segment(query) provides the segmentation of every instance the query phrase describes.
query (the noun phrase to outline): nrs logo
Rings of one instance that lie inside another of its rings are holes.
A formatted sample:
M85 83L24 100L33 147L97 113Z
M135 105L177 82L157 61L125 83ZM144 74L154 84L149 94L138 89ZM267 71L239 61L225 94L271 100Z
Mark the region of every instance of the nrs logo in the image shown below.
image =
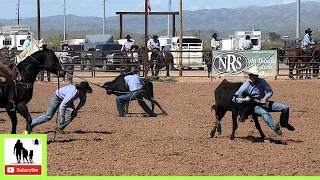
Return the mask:
M217 72L224 74L230 74L232 75L240 73L244 70L245 70L248 64L248 62L247 58L243 55L239 53L235 53L230 52L226 53L223 53L219 55L213 59L213 66Z

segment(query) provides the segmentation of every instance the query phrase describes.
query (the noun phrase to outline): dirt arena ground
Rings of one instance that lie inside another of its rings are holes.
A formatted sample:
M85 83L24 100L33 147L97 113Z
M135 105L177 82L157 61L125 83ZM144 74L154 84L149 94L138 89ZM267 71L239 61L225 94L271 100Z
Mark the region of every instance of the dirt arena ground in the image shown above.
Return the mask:
M177 83L154 83L155 97L167 112L168 116L160 115L154 118L143 117L142 110L135 102L131 103L129 117L121 118L116 117L115 96L106 96L105 90L93 87L94 93L89 96L86 104L72 124L66 128L66 133L58 135L53 142L53 130L55 126L55 118L49 122L35 128L34 133L47 133L49 138L48 151L48 176L70 175L198 175L202 176L217 175L320 175L319 98L320 80L284 80L270 81L274 91L273 100L281 101L290 105L290 122L297 128L293 133L283 129L283 139L287 140L287 145L279 144L268 139L261 143L255 141L259 134L250 120L240 124L237 133L235 143L229 140L231 129L231 117L229 112L222 123L223 132L221 136L216 138L207 137L214 124L214 113L210 112L210 108L213 103L213 90L219 84L220 80L210 81L206 79L190 81L185 79ZM35 86L34 98L28 105L34 119L46 110L51 96L57 84L37 82ZM0 115L0 133L9 133L11 126L8 116L3 111ZM268 137L275 136L260 118L263 130ZM24 130L25 124L24 120L19 115L18 130L19 134ZM278 122L279 114L275 112L274 117Z

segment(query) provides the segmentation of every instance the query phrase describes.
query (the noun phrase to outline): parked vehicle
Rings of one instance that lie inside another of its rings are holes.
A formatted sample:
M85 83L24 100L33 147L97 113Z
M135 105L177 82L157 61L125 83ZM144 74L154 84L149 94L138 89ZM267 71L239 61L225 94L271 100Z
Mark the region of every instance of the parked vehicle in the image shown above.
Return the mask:
M27 38L29 35L32 39L31 27L29 26L0 26L0 49L4 48L8 48L10 50L15 48L18 50L23 50L23 46L24 42Z
M184 36L182 40L182 67L185 68L197 68L202 69L206 66L205 65L203 57L203 43L202 39L197 37L191 36ZM176 52L172 52L172 54L174 58L174 68L178 67L179 63L180 52L177 52L178 50L179 51L180 42L179 41L179 37L174 37L173 36L172 41L171 51L177 51Z

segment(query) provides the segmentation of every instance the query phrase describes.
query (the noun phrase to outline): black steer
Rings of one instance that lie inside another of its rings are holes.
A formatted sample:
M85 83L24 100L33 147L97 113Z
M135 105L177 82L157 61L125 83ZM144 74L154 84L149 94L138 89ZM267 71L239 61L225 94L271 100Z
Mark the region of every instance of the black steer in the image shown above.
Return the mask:
M215 89L215 102L216 104L212 106L212 111L214 108L216 116L216 121L214 126L210 133L211 138L215 136L216 131L218 131L219 135L221 135L221 121L227 111L231 111L232 113L232 120L233 124L232 129L232 133L230 139L233 140L235 139L235 132L238 127L237 117L240 115L240 121L243 121L248 118L249 115L252 115L252 117L255 123L255 125L259 132L262 139L266 137L262 131L261 127L258 121L258 116L256 116L253 112L254 104L252 103L243 103L239 104L232 101L232 99L235 93L240 87L242 84L241 82L237 83L233 83L226 80L223 80L219 86Z
M113 80L114 81L104 83L103 87L105 88L108 95L115 94L113 95L119 96L128 93L130 93L130 91L126 84L124 80L124 76L126 75L120 75ZM154 105L158 106L161 111L162 116L163 115L167 115L167 113L165 112L157 101L153 99L154 97L153 86L152 82L146 79L143 79L145 85L142 93L144 98L150 101L152 106L152 112L154 112Z

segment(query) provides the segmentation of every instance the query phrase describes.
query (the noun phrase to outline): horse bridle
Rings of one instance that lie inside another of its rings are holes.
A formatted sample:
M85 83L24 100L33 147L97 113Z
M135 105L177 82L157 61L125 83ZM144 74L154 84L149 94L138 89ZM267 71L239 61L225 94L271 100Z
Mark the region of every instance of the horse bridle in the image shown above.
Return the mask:
M31 64L39 67L50 68L55 69L59 69L56 67L52 67L43 65L39 65L41 64L31 55L27 56L30 57L32 61L33 61L37 64L35 64L24 62L23 61L19 63L26 64ZM47 56L50 56L47 52L45 52L49 55Z

